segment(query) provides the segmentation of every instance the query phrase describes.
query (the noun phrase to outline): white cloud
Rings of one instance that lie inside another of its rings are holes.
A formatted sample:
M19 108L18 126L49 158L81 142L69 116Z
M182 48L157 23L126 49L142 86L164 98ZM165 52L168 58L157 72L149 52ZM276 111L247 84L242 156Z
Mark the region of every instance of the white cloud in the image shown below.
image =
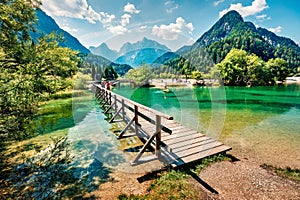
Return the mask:
M171 0L165 2L166 10L167 13L173 13L173 11L179 8L179 5L177 4L173 1L169 1Z
M61 16L80 19L86 20L90 23L96 23L97 21L101 21L101 15L94 10L91 6L89 6L86 0L69 1L67 0L53 0L51 1L43 1L42 9L47 13L52 16Z
M264 19L268 16L265 14L257 16L256 15L256 19Z
M50 1L44 1L42 7L43 10L48 14L52 16L59 16L72 18L85 20L89 22L90 23L95 24L97 21L102 23L103 25L107 26L115 19L115 15L111 15L107 13L103 12L97 12L89 5L88 4L86 0L69 1L67 0L52 0Z
M183 34L187 32L187 33L192 34L192 32L194 29L193 24L191 23L186 23L184 19L182 17L179 17L176 19L176 23L171 23L168 25L163 24L159 26L155 25L152 29L152 34L162 38L166 40L176 40L180 34Z
M125 27L126 25L130 23L130 21L131 15L127 14L123 14L125 15L122 15L121 20L121 25Z
M266 2L266 0L254 0L250 6L243 6L242 3L233 4L232 3L228 9L226 9L222 10L219 14L219 17L221 17L229 11L231 10L235 10L239 12L242 16L242 17L246 17L249 16L254 15L261 12L267 8L268 8L268 6Z
M104 12L100 12L101 18L101 20L100 20L103 25L106 26L110 26L114 19L116 18L115 15L112 14L112 15L109 14Z
M137 30L137 32L141 32L139 33L145 32L149 29L147 25L144 25L140 26Z
M62 29L70 33L77 33L78 31L78 29L72 28L68 25L70 24L63 24L61 27Z
M118 26L111 26L107 28L112 34L117 35L121 35L129 31L128 30L126 27L125 27L121 25L116 25Z
M55 16L66 17L84 20L92 24L96 24L98 22L102 24L104 28L111 32L112 34L117 35L123 34L128 32L127 25L129 24L132 17L130 14L137 14L141 11L136 9L134 4L127 3L124 7L124 12L127 12L121 16L121 19L117 20L115 15L104 12L97 12L88 4L87 0L49 0L43 2L42 8L45 12L51 16ZM74 32L79 30L73 29L69 26L63 25L62 28L69 32Z
M141 11L136 9L134 4L127 3L124 7L124 12L127 12L132 14L136 14L141 13L139 12Z
M132 14L137 14L141 11L136 9L134 4L127 3L124 7L123 11L126 13L121 16L121 20L117 23L114 24L110 24L107 28L112 34L117 35L121 35L125 33L129 32L127 25L130 24L130 20L132 17L131 13ZM131 14L128 14L129 13Z
M280 26L275 27L277 28L269 28L268 30L274 33L278 33L282 31L282 27Z
M262 15L255 16L257 20L263 21L268 20L272 19L270 18L272 17L268 17L266 14L262 14Z
M217 6L225 1L226 0L219 0L214 2L214 6Z

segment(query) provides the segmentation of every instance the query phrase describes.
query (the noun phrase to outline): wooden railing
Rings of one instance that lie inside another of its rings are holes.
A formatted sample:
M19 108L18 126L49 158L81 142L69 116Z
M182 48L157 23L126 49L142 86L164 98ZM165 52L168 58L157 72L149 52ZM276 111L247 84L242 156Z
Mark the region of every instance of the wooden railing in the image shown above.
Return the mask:
M132 162L133 165L138 164L139 160L147 148L151 146L155 147L155 156L159 158L161 151L161 132L163 131L167 133L172 134L171 130L163 125L162 120L173 120L173 117L128 99L117 94L111 91L107 90L99 85L93 83L93 89L101 107L105 114L111 113L112 115L109 121L111 123L115 121L118 116L127 124L123 129L118 137L118 139L134 136L138 136L140 138L146 138L144 141L144 145L138 154ZM134 129L135 135L125 135L129 128ZM146 124L148 123L154 126L150 128L150 126ZM148 128L143 128L144 125Z

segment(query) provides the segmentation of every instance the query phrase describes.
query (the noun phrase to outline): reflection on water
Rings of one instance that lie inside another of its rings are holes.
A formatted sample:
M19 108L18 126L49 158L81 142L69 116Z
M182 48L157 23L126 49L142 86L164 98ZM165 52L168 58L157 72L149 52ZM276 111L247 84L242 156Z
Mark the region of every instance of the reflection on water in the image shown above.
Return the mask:
M251 88L241 87L218 87L170 88L170 92L166 93L156 88L140 88L134 89L124 86L120 89L115 89L116 92L133 100L173 116L177 122L178 121L185 125L218 139L233 147L233 152L244 157L253 158L260 161L278 165L300 167L300 85L289 85L278 87L255 87Z
M85 187L90 191L97 189L102 182L108 181L113 168L126 161L124 156L118 148L119 141L116 138L109 130L111 126L106 120L96 101L95 101L93 93L89 93L83 96L74 96L73 98L53 100L42 106L39 115L36 119L36 124L39 135L37 138L42 138L44 140L49 137L59 137L63 136L62 132L69 137L68 138L71 144L73 160L71 164L74 167L72 171L76 177L84 178Z
M80 159L86 160L82 163L87 165L95 159L96 159L108 167L114 167L121 163L125 162L125 158L122 151L118 150L119 142L115 136L108 130L111 128L110 124L106 121L104 116L99 108L93 108L86 116L83 120L77 123L74 127L70 129L68 136L69 140L75 145L74 151L79 154ZM76 111L74 115L76 115Z

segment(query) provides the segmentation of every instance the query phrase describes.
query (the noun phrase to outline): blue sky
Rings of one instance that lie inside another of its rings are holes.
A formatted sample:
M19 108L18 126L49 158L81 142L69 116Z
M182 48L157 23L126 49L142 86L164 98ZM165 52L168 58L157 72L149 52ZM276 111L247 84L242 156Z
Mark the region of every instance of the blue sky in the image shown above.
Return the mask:
M243 17L245 21L251 21L257 26L268 29L279 35L293 39L296 43L300 44L300 1L296 0L44 0L42 9L56 21L61 28L67 31L77 38L86 47L99 45L104 41L112 48L118 50L124 42L134 42L140 40L144 37L156 40L174 50L178 49L182 46L191 44L196 40L214 24L222 15L230 10L237 10Z

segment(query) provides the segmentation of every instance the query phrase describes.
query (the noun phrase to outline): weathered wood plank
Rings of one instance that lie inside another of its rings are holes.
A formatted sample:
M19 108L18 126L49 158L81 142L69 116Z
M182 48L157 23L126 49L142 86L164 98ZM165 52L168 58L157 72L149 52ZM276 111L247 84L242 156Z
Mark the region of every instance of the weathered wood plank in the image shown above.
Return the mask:
M208 149L206 149L202 151L195 154L190 155L185 157L177 157L181 160L177 160L181 162L178 163L172 163L172 165L173 167L188 163L197 161L204 158L215 155L221 153L231 150L231 148L227 146L223 145Z
M165 144L170 148L172 148L172 151L175 149L183 147L187 148L188 145L194 145L192 144L204 141L214 141L213 139L205 136L200 136L198 137L197 137L191 140L183 141L179 143L171 143Z
M204 136L192 130L189 132L187 132L187 134L182 136L178 135L175 135L178 137L174 137L169 139L165 139L163 140L168 146L168 144L172 144L185 141L190 141L198 137Z
M189 135L195 135L195 137L196 137L201 134L196 131L191 129L186 129L182 132L175 132L177 133L170 135L172 136L165 135L163 136L164 140L164 141L171 140L177 138L185 137Z

